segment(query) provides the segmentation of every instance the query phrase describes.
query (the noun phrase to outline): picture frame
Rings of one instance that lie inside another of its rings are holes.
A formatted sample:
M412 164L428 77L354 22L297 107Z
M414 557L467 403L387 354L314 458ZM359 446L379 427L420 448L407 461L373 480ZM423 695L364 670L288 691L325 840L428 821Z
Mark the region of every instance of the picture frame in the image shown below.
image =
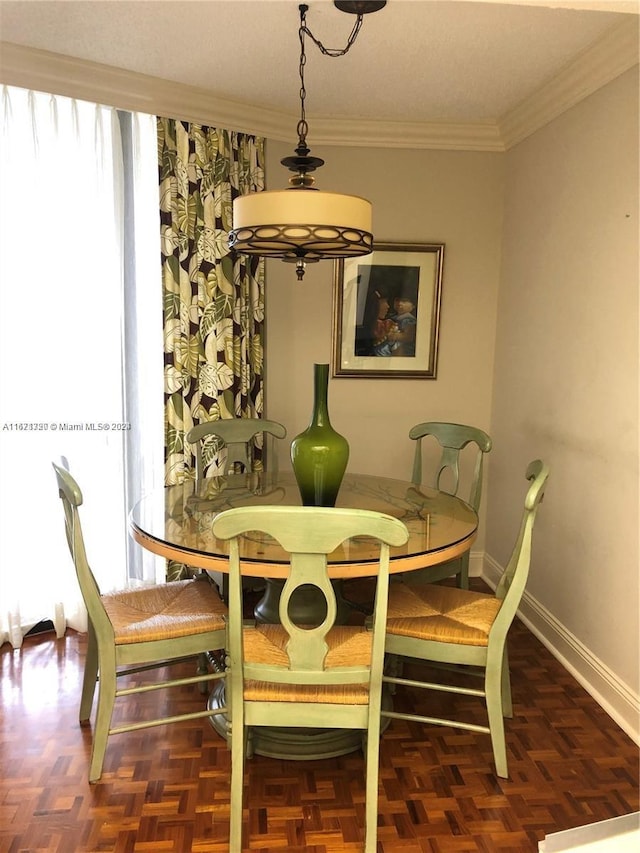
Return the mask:
M443 243L390 243L374 243L373 251L367 256L336 260L334 271L333 308L332 373L333 378L413 378L436 379L444 251Z

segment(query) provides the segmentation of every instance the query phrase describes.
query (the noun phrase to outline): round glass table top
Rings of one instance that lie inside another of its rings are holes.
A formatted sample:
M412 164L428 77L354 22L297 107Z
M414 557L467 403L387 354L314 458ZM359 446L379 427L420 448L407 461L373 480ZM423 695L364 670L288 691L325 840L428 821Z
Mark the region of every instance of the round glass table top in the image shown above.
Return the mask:
M137 542L154 553L204 569L226 572L228 543L216 539L211 532L212 521L221 511L240 506L275 505L301 505L300 494L292 472L263 473L256 472L207 478L198 484L191 481L152 493L139 501L130 514L130 532ZM467 551L476 537L478 518L473 508L459 498L404 481L374 476L347 473L344 477L336 505L382 512L402 520L409 530L409 540L405 545L391 549L390 572L401 572L445 562ZM259 532L251 532L241 537L240 550L244 574L256 576L287 577L288 556L273 539ZM367 538L349 539L329 556L329 572L332 577L354 577L370 575L380 555L374 540Z

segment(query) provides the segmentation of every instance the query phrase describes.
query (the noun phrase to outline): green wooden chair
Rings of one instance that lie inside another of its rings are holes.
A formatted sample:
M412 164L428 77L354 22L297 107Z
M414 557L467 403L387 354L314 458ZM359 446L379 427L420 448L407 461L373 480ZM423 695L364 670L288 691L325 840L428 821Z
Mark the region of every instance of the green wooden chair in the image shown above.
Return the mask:
M426 437L434 437L442 448L440 459L430 486L453 495L460 496L477 511L479 510L483 481L483 467L484 455L492 449L492 441L488 434L477 428L460 424L441 422L426 422L412 426L408 437L416 441L412 479L413 483L418 487L422 484L422 440ZM469 551L463 555L442 565L424 570L421 578L413 577L414 582L418 579L435 582L456 574L459 588L469 589ZM469 495L458 495L460 484L459 464L461 451L470 444L475 444L477 450Z
M445 665L456 665L484 676L484 690L402 678L390 672L382 679L386 683L485 697L488 715L488 727L451 720L392 711L383 711L383 716L490 733L497 776L506 778L508 774L503 716L512 717L511 694L506 641L509 628L515 616L526 584L531 558L532 532L539 504L543 496L549 468L539 460L535 460L527 467L526 478L532 482L526 495L520 530L510 560L493 595L433 584L412 585L408 583L393 585L389 595L386 644L386 650L392 657L389 663L408 658Z
M227 454L225 469L226 473L234 473L236 463L240 464L246 472L254 471L252 446L256 436L263 433L265 442L268 435L281 439L286 436L286 428L278 422L256 418L229 418L203 423L193 427L186 435L186 441L194 446L196 461L196 484L200 484L205 477L206 469L212 459L222 448L226 446ZM228 576L217 573L208 573L210 578L218 585L224 601L228 601ZM252 578L246 580L245 588L255 590L264 587L264 582Z
M400 546L408 540L408 532L403 522L384 514L363 510L316 507L266 506L226 510L215 519L211 528L217 539L230 539L229 585L230 589L227 652L226 701L230 723L232 757L230 851L241 851L244 762L249 728L258 726L362 729L366 736L366 853L375 853L376 838L381 691L389 569L389 545ZM335 626L337 611L336 596L327 572L327 556L348 538L367 535L380 541L380 557L372 632L361 626ZM279 604L280 624L242 625L241 569L238 540L247 531L258 531L275 538L290 555L290 571ZM299 589L310 585L316 587L327 603L325 620L317 626L293 624L288 604Z
M203 673L193 676L117 688L117 679L122 676L166 666L192 657L201 660L201 654L224 647L226 607L204 574L202 579L176 582L106 594L101 594L87 559L78 509L83 501L81 490L65 466L53 463L64 511L66 534L81 591L88 613L88 641L79 717L81 724L90 719L96 683L100 682L89 774L89 782L100 780L109 735L163 724L209 716L211 712L204 710L167 717L112 726L112 714L116 698L166 687L176 687L223 678L224 672Z
M261 433L281 439L286 436L286 429L282 424L270 420L255 418L229 418L203 423L193 427L186 435L186 441L194 447L196 460L196 482L205 478L205 471L213 456L225 446L227 450L226 473L234 472L236 463L241 464L246 472L253 471L252 444L256 436ZM211 438L218 439L218 441L206 441Z

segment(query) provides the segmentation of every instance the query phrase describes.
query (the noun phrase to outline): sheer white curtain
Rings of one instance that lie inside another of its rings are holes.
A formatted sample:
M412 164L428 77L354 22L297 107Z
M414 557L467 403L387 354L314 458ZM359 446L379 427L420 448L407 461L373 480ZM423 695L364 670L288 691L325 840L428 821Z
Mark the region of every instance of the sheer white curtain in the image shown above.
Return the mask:
M130 576L153 581L157 565L130 566L126 520L128 504L162 478L162 329L159 269L157 173L155 121L152 116L135 116L132 125L135 154L133 166L126 174L117 111L93 104L4 86L0 133L0 494L0 640L19 646L25 633L40 620L52 619L59 637L68 625L84 631L86 619L64 533L62 510L50 461L65 456L84 493L82 519L91 566L103 591L128 585ZM132 367L144 371L145 383L126 382L132 340L140 344ZM146 422L130 422L131 386L146 398L136 406ZM125 298L138 306L133 328L125 335ZM137 205L125 228L125 213L134 197ZM138 451L127 459L132 444Z

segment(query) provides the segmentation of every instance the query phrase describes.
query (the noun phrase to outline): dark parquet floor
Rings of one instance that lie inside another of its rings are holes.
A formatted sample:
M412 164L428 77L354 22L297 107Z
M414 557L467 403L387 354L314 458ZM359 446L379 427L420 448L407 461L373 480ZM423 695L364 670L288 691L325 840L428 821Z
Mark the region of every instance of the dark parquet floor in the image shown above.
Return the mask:
M21 651L3 645L0 655L0 853L66 853L108 851L112 853L228 853L229 753L225 743L205 720L114 736L108 746L102 781L90 787L87 780L92 728L78 726L77 718L85 645L85 637L70 631L59 641L50 633L26 639ZM510 779L502 780L494 776L489 736L394 720L381 742L378 853L465 853L469 851L535 851L546 834L639 811L638 748L521 623L514 624L509 639L515 717L506 723ZM364 813L364 776L361 752L339 758L307 762L276 760L257 756L249 762L245 833L249 849L266 853L339 853L362 850ZM202 705L203 698L192 685L165 700L156 692L136 698L136 714L164 702L163 714ZM438 695L428 700L440 710L483 723L483 711L477 700ZM425 697L401 689L394 700L404 708L424 707Z

